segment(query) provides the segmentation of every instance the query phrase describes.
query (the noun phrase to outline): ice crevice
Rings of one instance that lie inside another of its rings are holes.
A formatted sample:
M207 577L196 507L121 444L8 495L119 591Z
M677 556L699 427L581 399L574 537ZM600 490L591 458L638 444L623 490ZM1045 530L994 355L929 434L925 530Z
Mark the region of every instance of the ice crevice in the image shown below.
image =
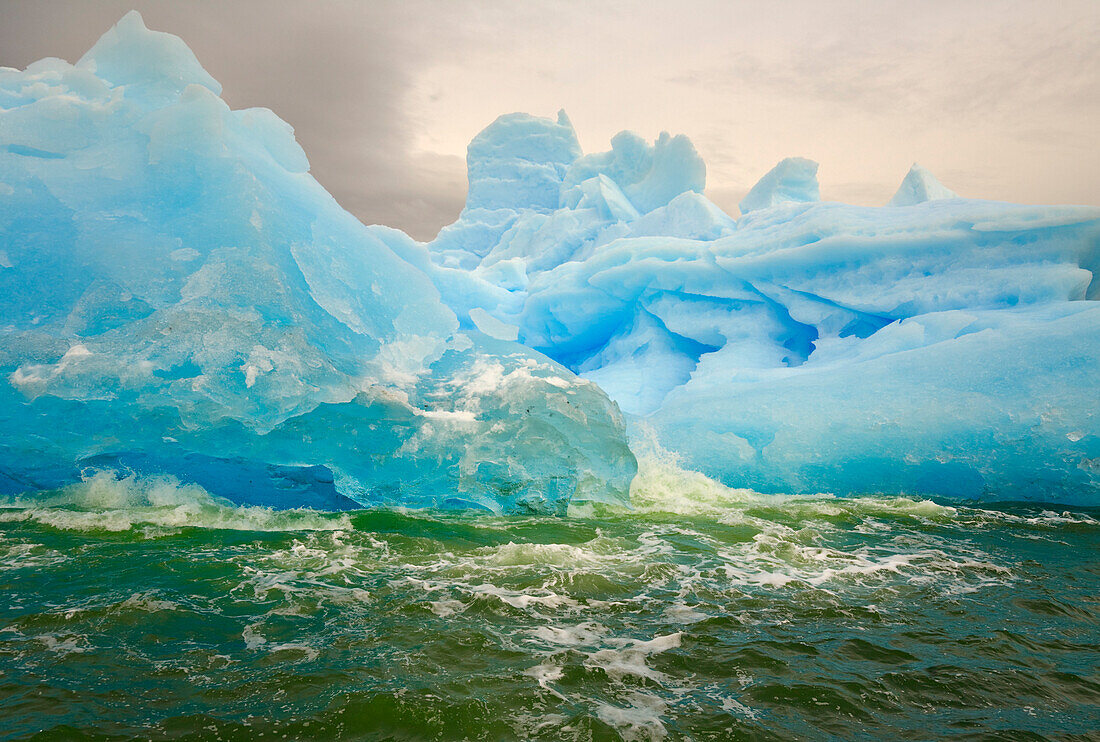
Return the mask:
M177 478L239 503L332 508L380 504L482 508L492 512L565 512L571 501L625 502L637 465L630 447L642 428L687 466L731 486L770 492L898 493L924 496L1100 503L1100 422L1094 392L1100 377L1100 319L1095 273L1100 263L1100 209L1081 206L1025 206L960 197L915 164L888 205L868 208L821 200L816 162L784 159L749 192L736 219L705 197L706 165L686 135L619 133L605 152L583 153L569 118L507 113L474 137L467 152L469 189L464 211L427 244L386 226L362 226L315 181L291 127L268 109L230 110L215 82L179 37L148 30L138 13L129 13L75 64L48 58L21 70L0 67L0 424L0 497L68 485L98 468Z

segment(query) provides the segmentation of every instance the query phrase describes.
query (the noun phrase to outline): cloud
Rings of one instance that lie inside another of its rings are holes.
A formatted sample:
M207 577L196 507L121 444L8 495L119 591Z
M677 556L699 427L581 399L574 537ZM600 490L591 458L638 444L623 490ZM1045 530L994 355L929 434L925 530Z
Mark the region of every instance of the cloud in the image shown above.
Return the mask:
M1027 201L1067 201L1100 203L1100 163L1094 137L1100 116L1100 6L1094 2L945 4L931 2L902 6L883 1L834 18L815 18L813 32L786 31L779 37L749 33L732 40L727 49L676 70L667 70L662 80L689 95L723 98L737 114L727 120L722 136L739 140L745 149L736 166L711 168L714 183L746 188L779 157L798 153L821 161L824 192L875 204L888 196L910 161L921 160L941 173L961 173L956 188L976 196ZM707 132L696 141L704 155L724 144Z
M985 30L981 36L948 28L932 36L864 41L830 38L799 46L778 47L769 53L731 51L708 67L685 71L665 78L670 84L730 92L750 90L773 97L861 109L869 115L894 110L908 114L946 114L958 117L1016 116L1025 106L1057 107L1070 117L1094 116L1100 108L1100 15L1079 23L1022 29L1018 23Z

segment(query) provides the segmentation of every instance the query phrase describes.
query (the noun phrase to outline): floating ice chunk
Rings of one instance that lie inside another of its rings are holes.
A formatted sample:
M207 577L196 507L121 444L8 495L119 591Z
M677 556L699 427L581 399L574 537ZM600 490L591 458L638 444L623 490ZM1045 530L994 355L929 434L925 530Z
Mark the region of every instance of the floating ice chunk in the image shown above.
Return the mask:
M653 161L653 148L641 137L634 132L622 131L614 136L611 141L612 149L607 152L586 155L573 162L564 177L563 192L567 193L574 187L585 181L602 174L621 186L636 183L646 176L652 167Z
M615 398L622 400L621 405L625 412L636 415L646 415L658 409L666 394L674 388L687 382L696 365L700 351L696 344L685 338L669 331L655 316L640 310L632 323L610 339L600 352L580 366L581 372Z
M570 164L580 156L581 150L571 123L563 110L555 120L518 113L501 116L476 136L467 150L468 186L466 204L457 221L442 230L430 246L432 259L440 265L468 270L474 269L524 213L543 214L557 210L564 176Z
M713 240L733 232L736 222L700 192L688 191L676 196L667 204L648 213L630 224L630 236L655 236L662 235L687 239L706 240Z
M481 264L483 268L489 268L498 261L522 258L528 275L551 269L565 262L585 257L609 224L609 220L602 217L596 208L581 209L561 209L550 214L526 213L519 218L485 257Z
M631 132L621 132L612 139L612 151L582 157L570 122L562 111L556 121L516 113L500 117L476 137L468 149L470 187L465 208L454 223L444 228L428 246L432 262L442 267L473 271L511 291L519 289L528 278L568 261L584 260L602 246L630 233L629 226L643 213L661 209L682 196L677 206L648 222L659 231L662 220L675 220L680 231L698 236L733 227L732 222L701 196L705 180L705 166L687 137L662 134L652 146ZM487 270L497 263L522 259L526 275L521 280L510 271ZM499 319L504 318L491 307L483 307Z
M914 163L889 203L890 206L908 206L933 200L957 198L957 194L943 186L929 171L918 164Z
M514 325L498 320L480 307L470 309L469 315L476 327L482 332L492 337L503 340L516 341L518 337L518 328Z
M502 258L490 263L485 263L478 268L476 273L484 278L489 282L510 291L519 291L527 288L529 280L526 268L526 259L522 257L513 257L511 258Z
M309 164L307 156L295 138L293 128L268 108L251 108L233 112L240 122L248 138L263 146L275 161L291 173L303 173L309 171Z
M705 185L705 165L691 141L684 135L671 136L666 132L662 132L653 147L652 164L645 176L637 181L624 186L625 193L642 213L647 213L660 206L667 204L681 193L692 191L701 193Z
M783 160L764 176L757 183L740 203L739 207L743 214L789 202L816 202L820 199L817 179L818 163L802 158L788 158Z
M819 202L815 163L795 158L781 162L747 195L736 223L701 194L706 170L687 138L662 135L654 145L624 131L607 152L582 156L570 122L513 114L492 123L469 147L470 195L460 218L427 246L394 229L361 226L314 181L291 129L265 109L232 112L177 38L148 31L130 15L77 67L53 58L0 76L0 392L0 494L76 482L83 467L173 476L237 500L337 507L353 502L482 507L497 512L564 512L570 500L622 498L637 464L625 441L620 406L663 447L724 483L772 491L885 492L1100 503L1100 423L1094 400L1100 366L1100 209L1040 207L958 199L915 166L895 202L936 201L919 208L870 208Z
M1091 302L1075 302L1024 309L926 315L890 325L851 346L848 354L811 358L796 369L779 369L752 379L704 382L697 378L669 393L660 411L648 419L663 443L680 452L684 464L729 482L767 492L907 493L969 499L1036 500L1085 504L1100 502L1100 474L1096 466L1100 435L1092 399L1100 358L1100 308Z
M616 183L604 174L600 174L583 182L562 194L562 199L566 208L573 209L595 208L603 219L614 221L630 221L638 217L639 212L624 194Z
M1097 363L1092 338L1098 316L1086 299L1100 295L1095 275L1100 265L1100 210L1083 207L1033 207L954 199L927 209L888 209L826 204L760 211L712 241L653 236L620 238L601 245L587 258L562 264L531 279L520 318L521 339L603 386L624 410L652 424L662 445L723 482L769 491L901 492L961 497L1005 496L1085 502L1100 499L1094 462L1100 455L1100 422L1092 412ZM630 223L631 231L657 215L655 211ZM1009 462L998 450L1018 441Z
M443 266L472 270L479 264L482 258L498 244L503 236L519 220L520 212L512 209L487 209L466 207L462 212L459 219L442 229L430 246L432 260Z

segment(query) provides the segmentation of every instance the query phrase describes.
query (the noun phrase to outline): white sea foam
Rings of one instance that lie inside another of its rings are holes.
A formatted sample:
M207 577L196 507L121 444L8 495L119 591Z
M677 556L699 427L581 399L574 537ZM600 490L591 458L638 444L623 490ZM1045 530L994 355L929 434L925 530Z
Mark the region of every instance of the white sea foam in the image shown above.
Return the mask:
M646 693L634 692L628 695L629 705L623 707L605 703L599 704L596 709L596 715L603 722L615 728L625 742L653 742L667 738L667 731L660 717L667 710L667 703L659 697Z
M699 472L681 466L678 456L663 449L651 440L635 440L634 445L638 460L638 471L630 487L630 507L579 502L569 509L573 517L591 517L598 514L663 514L693 516L713 516L725 522L737 522L748 509L780 509L789 514L811 517L836 517L851 513L920 518L953 518L957 512L956 508L925 500L896 496L837 497L827 493L809 495L765 494L748 489L729 487Z
M680 646L682 633L677 633L656 637L650 640L610 639L608 643L616 646L589 653L584 663L589 669L599 669L606 673L612 680L622 680L626 675L649 679L661 684L666 683L666 676L648 666L646 661L649 656L661 653Z
M6 570L13 569L28 569L39 568L57 565L67 560L68 556L54 549L48 548L40 544L23 542L7 543L5 538L0 537L0 569ZM0 511L0 521L3 521L3 511Z
M531 635L536 639L552 645L565 646L586 645L593 644L601 640L607 633L607 628L597 623L586 622L572 626L541 626L531 631Z
M435 601L431 601L429 605L433 613L440 617L447 617L462 612L467 608L467 604L457 600L451 599L442 599Z
M49 651L63 656L76 653L85 653L91 649L87 644L87 638L81 635L45 634L36 637L37 640L44 644Z
M537 682L539 686L564 699L565 697L559 692L551 687L550 683L557 681L562 677L564 673L561 667L548 660L524 671L524 675L531 677Z
M154 613L162 611L175 610L179 608L180 604L174 601L160 599L155 597L156 593L151 591L142 593L135 593L125 600L120 603L119 607L124 609L139 610Z

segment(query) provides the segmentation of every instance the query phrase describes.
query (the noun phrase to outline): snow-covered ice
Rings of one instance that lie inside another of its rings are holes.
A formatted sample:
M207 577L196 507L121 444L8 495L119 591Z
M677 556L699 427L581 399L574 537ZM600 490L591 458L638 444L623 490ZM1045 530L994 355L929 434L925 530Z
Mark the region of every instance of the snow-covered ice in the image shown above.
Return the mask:
M817 178L818 164L811 160L796 157L784 159L760 179L739 204L740 211L744 214L757 210L770 208L785 203L816 202L820 200L819 186Z

